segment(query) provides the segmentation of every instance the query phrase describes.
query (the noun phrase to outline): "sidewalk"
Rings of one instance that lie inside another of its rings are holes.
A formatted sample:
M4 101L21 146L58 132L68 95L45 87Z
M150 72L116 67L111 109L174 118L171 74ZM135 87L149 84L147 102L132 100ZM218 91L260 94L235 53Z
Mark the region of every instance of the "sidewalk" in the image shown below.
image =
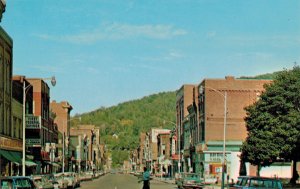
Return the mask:
M164 182L164 183L175 184L175 179L173 178L165 178L157 177L153 177L153 180Z
M207 185L202 188L206 189L221 189L221 186L215 185Z
M176 183L175 184L175 179L173 178L165 178L157 177L153 177L153 181L154 180L166 183L173 184L175 185ZM217 185L206 185L202 188L205 189L221 189L221 186Z

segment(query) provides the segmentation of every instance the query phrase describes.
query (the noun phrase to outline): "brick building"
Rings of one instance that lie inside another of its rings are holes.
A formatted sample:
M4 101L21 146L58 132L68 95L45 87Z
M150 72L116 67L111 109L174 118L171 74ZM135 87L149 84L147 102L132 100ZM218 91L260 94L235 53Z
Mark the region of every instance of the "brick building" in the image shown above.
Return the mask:
M104 147L100 145L100 130L94 125L76 125L70 129L70 136L71 138L70 143L76 150L70 152L72 157L75 157L72 161L74 171L87 170L98 170L104 168L104 164L106 163L105 156L106 158L105 154Z
M226 156L227 173L230 178L237 178L239 171L239 151L241 146L247 135L244 118L246 115L244 108L252 104L258 100L260 95L264 90L263 85L273 82L271 80L237 79L228 75L225 79L205 79L198 85L183 85L177 92L176 106L177 116L176 123L177 127L176 131L177 141L177 156L180 155L177 159L181 159L180 163L173 157L173 169L177 172L176 167L182 166L180 172L192 172L201 173L202 176L209 177L221 178L223 155L224 152ZM226 127L224 127L225 107L225 99L226 101ZM224 128L226 129L225 140L225 151L223 150L224 140ZM248 169L250 173L254 171L254 168L248 165ZM179 140L182 145L178 146Z
M198 85L186 84L185 84L177 91L176 96L176 137L177 141L176 142L176 156L173 155L173 160L172 158L173 164L173 172L179 172L186 171L186 168L184 168L184 136L185 136L184 131L184 124L186 121L187 117L189 114L188 107L193 104L194 104L195 98L197 98L197 96L195 96L195 89ZM191 155L186 153L185 158L187 158Z
M226 132L225 137L225 146L227 173L229 178L235 179L239 173L239 160L240 148L247 135L244 118L246 115L244 108L252 104L258 100L260 95L264 90L264 84L273 82L270 80L258 80L236 79L233 77L229 76L224 79L205 79L199 84L198 89L199 95L198 100L199 129L197 135L192 136L192 140L197 141L196 150L196 156L191 158L191 162L197 162L196 170L203 173L206 176L213 176L221 178L220 174L222 171L224 136L224 117L225 99L226 101L226 124L225 128ZM248 170L252 171L249 166Z
M50 104L51 111L55 114L55 122L58 126L58 130L61 134L65 133L66 136L69 136L70 130L70 114L73 109L72 105L68 102L67 101L57 102L54 99Z
M64 171L67 170L71 169L70 164L70 157L71 159L70 151L75 150L73 149L69 149L73 146L69 146L70 132L70 114L73 108L70 104L69 102L65 101L60 102L52 101L50 104L50 108L53 113L55 118L54 121L58 128L58 134L59 132L58 139L57 147L58 155L58 159L62 167L63 165L64 167ZM62 162L64 158L64 166ZM65 145L65 148L63 148L63 145ZM63 152L65 153L63 158ZM64 141L62 140L65 139Z
M52 148L53 145L57 144L58 140L58 133L57 126L54 122L53 115L50 111L50 89L47 83L41 78L27 78L27 80L31 86L27 89L32 88L32 100L33 98L32 112L28 111L28 114L26 111L26 147L29 153L34 156L34 160L37 164L36 173L48 173L52 172L53 164L51 164L50 153L55 153Z
M146 141L146 133L142 132L141 134L140 132L139 142L139 146L137 150L138 155L137 160L137 166L136 170L140 172L143 172L143 167L147 166L146 165L147 155L145 153L145 148L148 148L147 144L145 143Z

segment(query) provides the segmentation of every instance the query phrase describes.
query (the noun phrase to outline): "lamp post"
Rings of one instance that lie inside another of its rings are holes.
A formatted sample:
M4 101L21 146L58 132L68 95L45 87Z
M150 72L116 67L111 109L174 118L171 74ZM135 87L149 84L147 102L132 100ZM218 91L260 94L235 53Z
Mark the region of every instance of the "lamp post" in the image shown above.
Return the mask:
M62 173L66 172L65 171L65 142L66 144L65 139L65 124L63 124L63 145L62 160ZM68 123L73 120L78 119L81 121L81 117L75 117L75 118L67 120L66 125L67 123L67 129L68 127Z
M223 135L223 154L222 171L222 181L221 188L224 189L225 187L225 171L226 151L226 129L227 111L227 93L225 90L224 94L219 91L216 89L209 87L205 86L200 86L200 91L199 89L200 94L203 94L204 90L203 88L205 88L210 89L219 94L224 98L224 118Z
M25 134L26 130L26 96L27 90L33 85L29 84L30 85L26 86L25 78L24 76L23 85L23 119L22 138L23 136L22 143L22 176L25 176L25 162L26 150L25 152L26 136ZM56 85L56 80L54 76L50 78L44 78L40 80L51 80L52 87Z

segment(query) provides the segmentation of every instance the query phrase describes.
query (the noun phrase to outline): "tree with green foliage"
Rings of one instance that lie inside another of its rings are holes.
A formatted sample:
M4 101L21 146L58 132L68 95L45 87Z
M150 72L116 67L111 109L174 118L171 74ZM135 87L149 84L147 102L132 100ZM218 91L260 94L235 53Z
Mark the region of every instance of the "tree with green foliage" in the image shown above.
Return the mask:
M262 166L269 166L279 158L281 158L287 161L293 160L293 175L290 183L295 183L298 178L298 175L296 169L296 163L300 158L300 66L294 66L293 70L285 70L279 73L271 84L265 85L265 91L257 102L245 109L247 114L245 119L248 136L243 144L242 148L241 161L244 162L249 162L254 165L258 165L258 172Z

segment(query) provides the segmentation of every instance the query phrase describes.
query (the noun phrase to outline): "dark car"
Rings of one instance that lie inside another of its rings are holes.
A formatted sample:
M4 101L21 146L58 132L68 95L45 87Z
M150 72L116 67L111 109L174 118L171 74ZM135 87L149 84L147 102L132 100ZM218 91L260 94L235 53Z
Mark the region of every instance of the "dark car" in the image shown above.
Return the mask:
M235 189L283 189L283 187L281 181L275 178L260 177L252 176L239 176L238 179L237 183L230 188Z
M17 176L12 176L8 177L4 177L0 178L0 188L3 189L36 189L36 188L33 182L29 177Z

